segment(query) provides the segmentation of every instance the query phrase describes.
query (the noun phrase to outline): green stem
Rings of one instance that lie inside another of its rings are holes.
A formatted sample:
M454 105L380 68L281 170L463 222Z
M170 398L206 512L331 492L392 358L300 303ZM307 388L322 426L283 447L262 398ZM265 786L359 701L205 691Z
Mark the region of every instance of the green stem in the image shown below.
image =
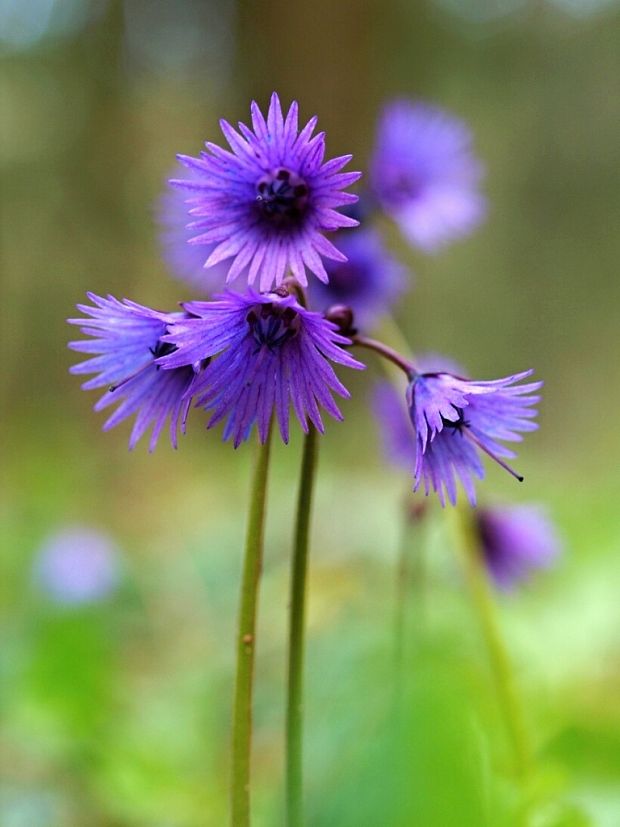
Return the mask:
M299 491L298 495L290 592L288 674L286 721L286 798L288 827L301 827L303 820L302 771L304 633L305 619L305 600L310 518L318 449L316 429L311 425L304 443Z
M410 544L412 532L410 518L405 514L401 531L396 570L394 623L394 642L397 683L401 683L405 644L407 620L407 609L411 572L411 562L410 558L411 552Z
M252 482L242 575L237 643L236 679L233 710L232 731L231 827L247 827L250 823L250 779L253 681L255 652L255 635L259 580L262 566L267 484L271 438L271 425L264 445L258 447Z
M512 750L515 772L522 782L526 780L531 765L531 753L522 710L516 690L511 663L501 633L493 599L484 566L473 515L464 511L459 511L457 517L461 543L457 544L474 607L477 613L495 682L498 701Z
M410 511L410 506L407 502L407 510L404 514L400 540L396 570L394 623L394 642L397 671L400 673L407 645L408 607L412 598L415 605L416 620L415 627L421 633L426 620L425 590L426 580L423 540L423 514Z

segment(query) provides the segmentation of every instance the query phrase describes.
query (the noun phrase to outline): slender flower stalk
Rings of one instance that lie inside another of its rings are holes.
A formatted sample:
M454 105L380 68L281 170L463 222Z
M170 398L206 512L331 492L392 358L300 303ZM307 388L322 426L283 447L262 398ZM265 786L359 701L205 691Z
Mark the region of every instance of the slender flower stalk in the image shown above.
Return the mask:
M417 503L413 506L409 505L403 513L395 578L394 633L394 652L397 678L398 684L402 683L403 671L408 641L408 609L410 601L414 603L416 615L416 629L419 631L423 629L426 617L426 562L424 552L424 505Z
M522 709L516 688L511 662L503 639L496 614L495 607L483 560L473 517L469 511L460 508L455 516L454 526L458 534L455 545L464 571L474 610L477 614L494 679L498 701L513 755L513 764L516 775L523 782L527 779L531 764L531 752Z
M351 339L354 345L372 350L395 365L404 372L408 376L415 374L415 369L412 363L395 350L387 345L377 340L368 337L357 335L353 335Z
M272 428L270 424L266 439L258 448L252 483L242 576L237 645L237 660L232 729L231 827L247 827L250 823L250 778L253 683L255 652L255 633L259 583L263 555L267 484Z
M314 483L316 473L318 449L316 429L311 426L305 438L296 516L289 611L289 643L286 721L286 787L287 827L301 827L303 820L302 768L303 756L303 681L306 584L310 521Z

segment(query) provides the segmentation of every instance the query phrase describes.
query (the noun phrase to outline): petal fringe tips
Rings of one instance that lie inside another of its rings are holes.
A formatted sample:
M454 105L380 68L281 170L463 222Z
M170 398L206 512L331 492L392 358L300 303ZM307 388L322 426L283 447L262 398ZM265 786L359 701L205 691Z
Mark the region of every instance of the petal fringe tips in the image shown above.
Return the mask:
M87 318L70 319L69 323L80 326L81 332L93 338L69 342L69 347L73 350L94 356L70 368L72 374L97 374L82 385L85 390L109 387L93 408L98 411L118 403L117 408L104 424L104 430L108 430L132 415L136 415L129 442L131 450L149 427L153 426L149 444L150 452L154 449L164 426L169 419L171 444L176 448L179 427L184 434L191 399L186 396L194 376L195 366L172 371L161 370L155 359L171 350L162 338L175 318L183 314L165 314L126 300L120 301L111 296L104 298L92 293L87 293L94 306L78 304L78 308Z
M292 295L262 294L249 290L244 295L228 292L211 302L193 302L184 306L189 316L173 324L163 340L172 346L173 352L157 360L162 367L180 369L216 357L196 376L189 392L196 397L198 405L211 412L208 428L225 419L224 439L232 438L235 447L248 438L255 425L262 441L266 440L270 419L275 414L284 443L289 440L289 408L291 404L302 429L307 433L310 421L321 433L324 429L320 406L338 421L343 418L333 399L333 392L345 398L350 395L336 376L330 362L358 369L365 367L342 348L351 341L338 333L336 326L318 313L305 310Z
M431 254L454 240L471 234L485 217L486 202L479 189L483 166L473 153L471 132L464 122L441 109L423 103L398 100L386 106L379 123L374 154L371 163L371 181L373 192L386 213L394 218L405 238L415 247Z
M441 502L445 506L445 492L452 504L456 504L456 477L460 481L471 504L476 504L474 476L482 479L485 473L478 452L486 453L502 467L518 479L523 480L504 460L517 456L498 441L522 441L520 433L535 430L538 426L530 420L538 414L532 407L541 398L533 393L541 388L542 381L516 385L534 372L530 370L508 377L491 381L469 381L448 373L415 374L408 388L407 399L410 416L416 435L415 492L423 484L426 495L433 489L438 495Z
M211 246L205 268L230 259L227 281L231 282L247 269L248 284L256 284L262 292L280 285L289 269L301 285L307 285L306 268L326 283L329 279L321 257L344 262L345 256L323 235L341 228L357 226L357 221L338 212L337 208L355 203L358 196L341 191L358 180L362 173L341 171L351 158L350 154L324 162L325 138L322 132L312 136L317 122L316 116L299 132L297 103L293 102L284 117L278 95L273 93L266 120L255 102L251 107L252 129L240 122L237 131L225 119L219 123L230 148L230 152L208 141L200 157L177 156L191 172L191 178L171 180L171 184L183 190L190 219L191 243Z

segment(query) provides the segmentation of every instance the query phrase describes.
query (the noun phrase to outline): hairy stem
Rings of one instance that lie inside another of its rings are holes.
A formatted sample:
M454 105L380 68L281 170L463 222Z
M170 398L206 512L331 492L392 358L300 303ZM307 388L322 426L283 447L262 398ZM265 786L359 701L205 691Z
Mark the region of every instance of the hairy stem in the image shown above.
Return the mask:
M302 766L303 756L303 675L306 584L310 519L318 448L316 431L312 424L304 442L299 491L298 495L290 591L288 673L286 720L286 798L288 827L301 827L303 820Z
M250 780L253 682L256 638L255 633L259 583L263 557L267 483L272 429L271 425L264 445L258 447L251 487L248 522L247 526L240 597L236 673L232 727L231 827L247 827L250 823Z

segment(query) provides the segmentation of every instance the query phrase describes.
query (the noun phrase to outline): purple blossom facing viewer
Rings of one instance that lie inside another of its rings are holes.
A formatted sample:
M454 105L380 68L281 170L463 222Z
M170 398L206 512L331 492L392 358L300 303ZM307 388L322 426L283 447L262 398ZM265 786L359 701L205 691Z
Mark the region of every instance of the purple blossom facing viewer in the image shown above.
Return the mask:
M68 605L76 605L99 601L106 597L118 585L120 578L119 554L116 544L106 535L92 528L76 525L68 526L47 538L42 545L34 561L33 573L36 584L56 603Z
M164 425L169 419L171 444L176 448L179 427L184 434L186 421L191 400L186 393L200 364L171 371L162 371L155 360L173 349L163 339L170 325L183 314L167 314L153 310L125 299L121 302L112 296L104 298L88 292L93 306L79 304L78 308L87 318L69 319L69 323L79 325L82 333L93 338L69 342L69 348L93 357L70 368L72 374L98 374L81 385L85 390L108 387L107 391L94 406L96 412L117 403L118 407L106 421L102 429L109 430L128 417L136 415L129 442L131 450L147 429L153 426L149 444L150 452L154 449Z
M486 200L478 190L484 169L472 149L472 134L465 123L442 109L419 102L396 100L385 107L379 123L375 149L371 163L371 183L375 195L384 210L393 217L410 243L426 252L432 253L455 239L469 235L483 220L486 210Z
M240 122L238 132L225 119L219 123L232 152L209 142L199 158L180 155L179 160L192 171L194 178L170 181L185 192L189 214L195 219L187 226L192 232L191 243L214 246L204 265L209 267L232 258L227 280L231 282L248 268L248 283L253 285L257 278L261 292L280 285L288 269L301 285L307 285L306 267L324 282L329 279L321 257L344 262L345 257L323 234L340 228L357 226L357 221L338 212L336 208L356 202L357 196L342 191L360 178L359 172L340 172L353 156L341 156L324 163L325 143L324 132L311 137L318 119L314 116L302 130L298 130L298 104L294 101L284 118L278 94L273 93L266 120L255 102L251 104L252 130Z
M223 262L208 269L204 267L205 259L216 248L216 244L201 246L188 243L194 232L186 228L188 217L187 193L166 183L166 189L161 196L157 204L156 215L160 229L159 238L163 259L171 275L176 278L183 281L205 297L224 288L228 268Z
M561 553L561 543L552 520L541 506L533 505L520 505L516 506L497 506L481 508L476 512L476 522L479 533L484 563L495 585L502 590L510 590L533 574L535 570L550 567Z
M505 460L516 456L498 441L522 441L520 433L535 430L538 426L530 420L538 413L531 407L541 399L533 393L542 387L542 382L516 384L534 373L529 370L524 372L493 381L470 381L448 373L414 374L407 392L410 416L416 432L416 455L414 492L423 484L427 496L432 488L438 495L441 502L445 506L445 492L452 504L456 504L456 477L460 481L471 504L476 504L474 476L483 479L484 471L479 455L480 451L486 453L506 470L518 479L523 479L506 464Z
M369 328L391 307L405 288L407 279L406 269L386 250L380 235L373 230L360 228L344 235L338 243L348 260L341 262L332 262L325 266L330 279L326 285L318 281L311 286L310 295L313 304L326 310L332 305L341 304L350 307L353 311L356 327Z
M321 314L304 309L292 295L259 294L250 289L244 294L226 292L211 302L194 302L184 305L191 317L177 321L162 340L174 347L174 352L157 360L163 368L182 370L197 362L215 357L195 379L189 392L197 397L197 403L212 413L208 428L225 419L224 440L232 437L235 447L248 438L255 424L262 442L266 439L271 418L275 414L284 443L289 440L289 408L291 403L303 430L308 431L308 420L322 433L324 429L319 406L340 421L342 416L332 397L332 392L348 398L349 394L336 375L329 361L357 369L365 367L342 348L351 342L338 333L336 325L326 320Z

